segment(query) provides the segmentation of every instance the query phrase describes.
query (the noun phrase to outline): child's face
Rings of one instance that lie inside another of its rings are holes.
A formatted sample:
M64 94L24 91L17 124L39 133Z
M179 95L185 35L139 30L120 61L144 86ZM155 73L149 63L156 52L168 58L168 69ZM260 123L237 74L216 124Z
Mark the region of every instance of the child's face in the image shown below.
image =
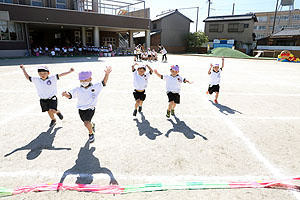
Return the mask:
M138 68L137 70L139 75L144 75L145 71L145 69L143 68Z
M175 76L180 72L173 69L170 69L171 75L173 76Z
M92 78L87 78L89 79L81 80L80 79L80 83L85 82L91 82L92 80Z
M217 71L219 70L219 66L215 66L213 67L214 71L218 72Z
M48 76L49 74L49 72L38 72L39 75L41 79L45 80Z

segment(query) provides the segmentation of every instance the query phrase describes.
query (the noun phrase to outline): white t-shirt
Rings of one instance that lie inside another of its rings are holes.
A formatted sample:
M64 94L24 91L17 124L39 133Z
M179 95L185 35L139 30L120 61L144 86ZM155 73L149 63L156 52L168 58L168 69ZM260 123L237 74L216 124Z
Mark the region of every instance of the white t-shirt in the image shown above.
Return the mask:
M74 98L78 98L77 108L81 110L83 110L92 109L96 107L98 98L99 95L104 86L102 82L100 83L93 84L87 88L81 87L77 87L70 91L69 94L71 94L71 97Z
M185 79L183 78L179 75L178 75L174 77L170 75L162 75L162 79L166 81L166 86L167 92L178 93L180 93L181 87L181 83L185 82Z
M211 71L209 84L212 85L218 85L220 83L221 73L222 69L220 68L218 72L214 72L214 70Z
M51 55L54 56L55 56L55 51L51 51Z
M149 79L151 74L149 72L144 74L143 76L140 76L137 71L136 69L133 73L134 80L133 83L135 89L138 90L145 90L147 86L148 82L148 78Z
M165 54L167 54L167 50L164 48L163 47L162 52L163 56Z
M43 80L39 77L30 77L30 79L29 79L35 86L37 90L38 94L38 96L42 99L48 99L56 95L57 95L57 80L59 79L58 75L53 75L55 76L51 76L44 80Z

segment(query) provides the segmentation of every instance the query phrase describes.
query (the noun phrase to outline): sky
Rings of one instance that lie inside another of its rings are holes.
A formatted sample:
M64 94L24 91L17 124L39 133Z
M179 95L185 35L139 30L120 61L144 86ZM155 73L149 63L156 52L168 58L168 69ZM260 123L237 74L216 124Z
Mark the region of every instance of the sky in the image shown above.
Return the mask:
M196 25L197 9L187 9L179 10L182 8L199 7L198 26L198 30L204 31L204 25L203 20L207 18L208 12L208 0L145 0L146 4L146 8L150 8L150 16L152 20L159 14L163 11L166 11L170 9L177 9L183 14L195 22L191 24L190 31L195 33L196 29ZM232 11L233 3L235 3L235 10L234 14L245 14L251 12L262 12L275 11L276 4L277 0L217 0L211 0L212 4L211 5L210 16L231 15ZM294 9L300 9L300 0L294 0ZM288 10L290 7L283 7L282 10ZM281 0L279 0L280 4Z

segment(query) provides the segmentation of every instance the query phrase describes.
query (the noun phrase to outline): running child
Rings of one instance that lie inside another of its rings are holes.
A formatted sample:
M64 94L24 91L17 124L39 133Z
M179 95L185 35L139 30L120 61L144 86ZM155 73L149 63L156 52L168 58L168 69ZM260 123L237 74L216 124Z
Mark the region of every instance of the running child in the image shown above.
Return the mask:
M215 91L215 98L214 103L217 104L218 104L218 100L220 85L219 87L220 82L221 72L223 71L224 65L224 57L222 57L222 66L223 67L219 68L219 64L210 64L210 67L208 73L210 76L210 78L208 90L206 93L206 94L210 94L210 95L214 93Z
M66 72L59 74L54 75L49 77L50 72L49 71L48 67L44 66L42 66L38 67L38 73L39 77L33 77L29 76L25 69L24 65L23 64L19 66L22 70L24 74L26 79L32 82L35 86L37 90L38 95L40 98L40 105L43 113L47 111L49 116L51 120L49 127L53 127L56 123L56 119L54 115L55 114L60 118L58 119L63 120L63 116L59 110L57 110L57 80L61 77L66 75L74 71L73 67L67 72Z
M145 90L147 86L148 82L148 80L153 72L152 68L150 66L146 65L138 65L136 62L133 66L132 64L132 69L134 80L133 79L134 90L133 95L135 99L136 103L135 104L135 108L133 113L133 117L137 115L137 108L139 112L142 112L142 104L146 97ZM146 71L146 66L149 70L149 72L145 73Z
M89 135L89 141L90 143L94 142L95 138L94 136L95 130L95 123L91 122L95 112L95 108L97 104L98 97L103 87L105 87L108 80L109 75L112 71L111 67L107 66L105 71L104 69L105 75L102 82L97 82L99 83L92 84L92 72L90 71L83 71L79 73L80 86L75 88L69 92L63 91L62 95L69 99L76 98L78 98L77 108L79 109L79 113L80 117L83 122L85 127L88 129Z
M162 62L167 62L167 51L164 46L163 47L160 43L159 46L159 50L162 54Z
M162 75L158 73L156 69L154 71L155 74L160 78L166 81L166 86L167 94L169 101L166 117L170 118L170 114L174 116L175 114L175 110L176 104L180 104L180 96L181 84L184 83L191 83L189 84L193 83L187 80L188 79L182 78L179 74L179 66L177 65L172 65L170 70L171 74L172 75Z

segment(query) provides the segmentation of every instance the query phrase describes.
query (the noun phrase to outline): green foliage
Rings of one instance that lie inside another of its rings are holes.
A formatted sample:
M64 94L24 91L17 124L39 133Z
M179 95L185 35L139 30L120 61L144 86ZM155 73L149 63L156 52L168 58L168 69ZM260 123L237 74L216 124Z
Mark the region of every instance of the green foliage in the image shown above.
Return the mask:
M204 32L198 31L199 32L189 33L188 40L188 46L191 47L201 47L201 45L209 41L208 39L208 35L207 37Z

